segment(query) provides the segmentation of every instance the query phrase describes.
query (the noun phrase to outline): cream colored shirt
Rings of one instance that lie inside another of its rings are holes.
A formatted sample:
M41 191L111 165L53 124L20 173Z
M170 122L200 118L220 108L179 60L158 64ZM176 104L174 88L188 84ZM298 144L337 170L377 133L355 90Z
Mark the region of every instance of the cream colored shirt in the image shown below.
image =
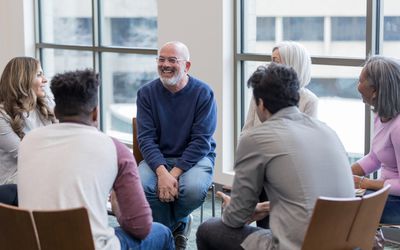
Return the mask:
M16 183L17 173L17 164L18 148L21 140L18 136L13 130L10 124L10 118L0 106L0 124L0 185L7 184ZM23 130L26 134L30 131L35 128L44 126L49 124L52 122L43 120L37 110L33 110L28 113L24 114L25 124Z
M299 92L300 93L299 108L300 111L312 117L317 118L318 108L318 97L312 92L306 88L301 88ZM261 124L261 122L258 117L256 111L256 104L253 96L251 100L246 120L242 130L242 132L246 131L251 128Z

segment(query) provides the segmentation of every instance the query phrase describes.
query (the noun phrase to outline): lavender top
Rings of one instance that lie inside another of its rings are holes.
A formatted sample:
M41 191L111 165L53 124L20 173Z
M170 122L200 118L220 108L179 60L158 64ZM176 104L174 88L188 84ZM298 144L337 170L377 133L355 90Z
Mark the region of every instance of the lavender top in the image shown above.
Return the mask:
M400 178L399 174L400 164L400 115L383 124L376 114L374 121L374 135L370 152L368 154L358 161L365 174L369 174L381 168L380 180L384 180L384 185L391 184L390 194L400 196Z

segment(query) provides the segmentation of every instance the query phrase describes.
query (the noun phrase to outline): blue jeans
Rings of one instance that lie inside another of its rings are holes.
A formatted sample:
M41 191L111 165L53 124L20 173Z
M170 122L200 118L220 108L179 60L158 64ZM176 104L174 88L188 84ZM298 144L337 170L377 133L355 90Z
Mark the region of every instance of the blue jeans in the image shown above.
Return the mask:
M381 218L380 223L385 224L391 224L400 225L400 196L389 195L386 202ZM374 190L367 190L365 194L363 195L369 194L375 192Z
M150 233L145 239L141 240L136 239L126 232L120 227L115 227L115 234L118 238L120 242L121 246L121 250L174 250L175 248L174 242L171 231L166 227L158 223L153 223Z
M173 202L161 202L158 197L157 192L157 177L155 173L148 165L145 161L141 161L139 165L139 172L146 197L152 209L153 220L156 222L162 223L174 231L180 222L187 222L189 215L203 203L210 185L212 184L213 164L206 156L198 162L198 163L188 170L183 173L179 178L179 190L178 199ZM178 158L167 158L167 170L170 171L173 167L177 159Z

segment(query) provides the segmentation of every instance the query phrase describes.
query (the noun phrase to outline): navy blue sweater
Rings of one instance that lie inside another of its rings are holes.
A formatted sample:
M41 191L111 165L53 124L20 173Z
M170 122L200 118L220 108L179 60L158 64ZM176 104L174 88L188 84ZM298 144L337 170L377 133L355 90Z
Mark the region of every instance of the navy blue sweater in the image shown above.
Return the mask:
M155 171L159 165L166 165L166 158L179 158L175 166L185 171L189 169L204 157L208 157L214 164L216 143L213 137L216 127L217 116L216 111L216 104L213 92L207 84L193 77L189 76L189 80L186 86L176 93L172 93L164 87L159 78L145 85L138 90L137 97L137 115L138 137L139 146L144 158L149 166Z

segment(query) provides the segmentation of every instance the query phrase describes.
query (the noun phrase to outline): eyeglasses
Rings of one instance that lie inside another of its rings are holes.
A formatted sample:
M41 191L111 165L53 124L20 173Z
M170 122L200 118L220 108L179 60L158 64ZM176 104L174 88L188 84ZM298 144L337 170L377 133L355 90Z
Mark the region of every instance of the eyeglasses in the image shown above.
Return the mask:
M166 57L168 58L162 57L157 57L156 59L157 63L166 63L164 62L168 61L168 63L173 64L175 64L179 62L180 61L186 61L185 59L181 59L174 57Z

